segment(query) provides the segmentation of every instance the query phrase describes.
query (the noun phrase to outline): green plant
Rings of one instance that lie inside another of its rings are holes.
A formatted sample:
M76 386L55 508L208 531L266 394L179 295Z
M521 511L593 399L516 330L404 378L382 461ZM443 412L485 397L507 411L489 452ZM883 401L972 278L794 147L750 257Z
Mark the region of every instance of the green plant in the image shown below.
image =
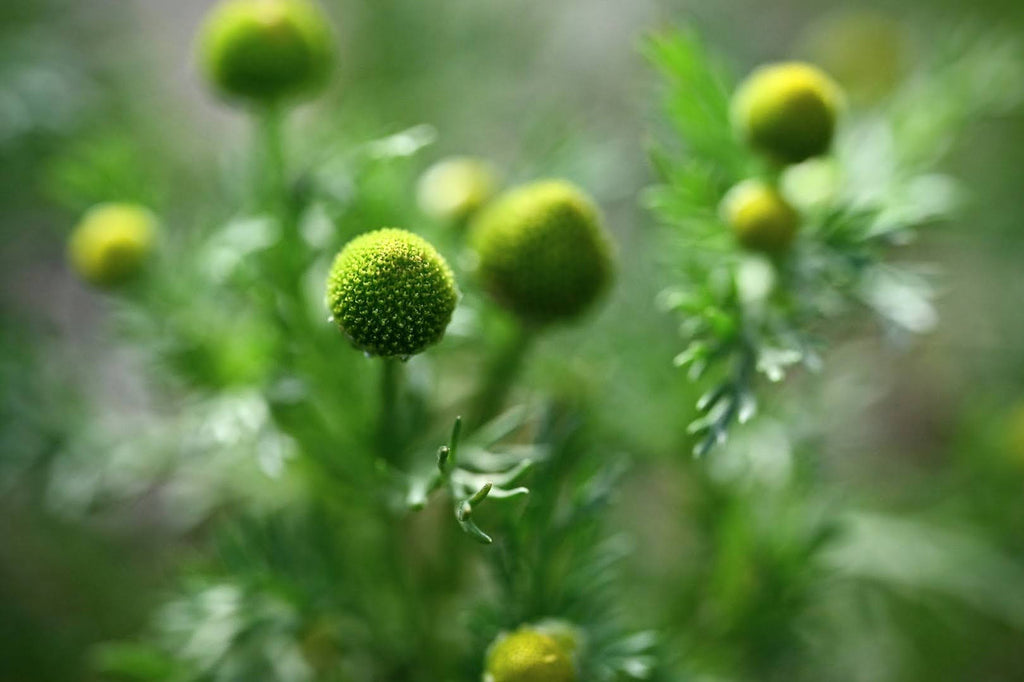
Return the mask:
M871 145L879 128L898 137L910 118L933 122L935 108L958 96L922 84L957 77L939 68L876 110L838 120L842 97L835 84L817 68L797 62L760 67L737 87L691 32L678 32L652 37L646 51L665 79L664 99L669 128L651 152L660 180L646 195L645 205L667 226L666 247L676 283L660 293L659 305L684 317L680 330L690 343L674 360L694 381L713 373L709 388L697 402L698 415L689 428L698 439L693 451L700 456L724 441L733 423L748 421L757 411L756 377L780 381L792 365L818 369L827 334L824 323L862 305L873 311L891 334L927 332L935 324L931 280L920 267L889 263L892 250L913 240L915 231L950 215L959 204L956 183L932 169L940 146L966 122L967 114L940 119L945 128L919 140L912 154ZM749 255L736 245L770 253L770 261ZM974 101L972 112L983 113L989 106L983 98ZM977 46L956 68L985 52ZM833 157L808 159L832 151Z

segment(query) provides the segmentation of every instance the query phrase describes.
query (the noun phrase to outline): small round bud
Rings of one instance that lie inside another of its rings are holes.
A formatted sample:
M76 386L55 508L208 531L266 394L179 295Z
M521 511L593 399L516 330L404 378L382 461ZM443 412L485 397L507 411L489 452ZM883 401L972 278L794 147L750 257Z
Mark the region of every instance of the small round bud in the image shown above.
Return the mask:
M157 231L157 219L147 208L131 204L101 204L88 211L73 231L68 242L68 257L73 268L84 281L99 287L113 287L124 283L138 274L154 247Z
M562 648L554 638L530 628L523 627L513 632L500 635L492 644L487 654L486 665L483 682L576 682L577 672L569 654Z
M732 102L732 116L733 124L741 138L749 145L779 162L787 164L795 163L827 153L831 145L842 100L841 90L825 73L812 65L796 62L765 65L755 70L737 89Z
M436 163L425 171L418 182L417 191L418 204L423 212L437 219L455 221L463 220L473 213L492 197L497 186L497 178L493 167L484 160L470 157L450 157Z
M485 207L472 226L471 243L478 258L478 273L483 285L496 301L528 323L538 325L576 317L588 308L610 284L613 274L613 259L610 238L602 223L596 206L581 190L564 181L541 181L512 190Z
M214 86L227 96L254 102L265 103L312 94L323 85L332 66L333 54L332 38L327 20L316 6L306 0L225 0L212 11L202 28L199 43L202 63L208 78Z
M419 353L442 338L456 306L458 294L452 271L443 257L425 239L404 230L387 228L367 233L355 238L342 249L333 262L327 282L327 302L335 321L357 347L372 355L391 357L406 357Z
M795 210L776 189L759 180L747 180L733 187L727 194L721 203L721 214L726 223L732 228L737 239L746 249L777 255L790 247L799 227L799 216Z

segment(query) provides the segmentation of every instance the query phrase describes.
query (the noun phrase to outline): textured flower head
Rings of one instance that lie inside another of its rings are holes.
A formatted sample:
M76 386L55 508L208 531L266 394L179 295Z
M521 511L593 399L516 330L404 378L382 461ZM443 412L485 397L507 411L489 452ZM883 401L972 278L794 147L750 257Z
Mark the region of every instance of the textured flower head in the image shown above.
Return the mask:
M610 238L602 224L597 207L580 189L564 181L551 180L537 182L514 189L499 197L482 211L472 225L471 244L478 258L478 273L483 285L495 300L527 323L538 325L574 318L591 306L611 282L613 275L613 259Z
M741 138L755 149L782 163L795 163L827 153L831 145L843 97L839 86L821 70L809 64L797 62L764 65L754 71L737 89L732 102L732 118L734 126Z
M83 280L100 287L112 287L123 283L135 276L141 269L154 247L157 231L157 219L147 208L131 204L110 203L98 205L87 212L71 234L68 243L68 257L73 268Z
M484 160L471 157L449 157L434 164L424 172L419 181L417 189L417 198L420 208L428 215L443 220L463 220L478 209L493 196L498 183L496 173L492 166Z
M201 60L208 78L215 87L229 97L255 102L267 103L311 94L323 85L331 69L333 58L332 36L326 19L317 7L307 0L226 0L212 10L202 29L199 42Z
M759 180L747 180L733 187L724 198L721 205L722 217L732 229L738 241L745 247L752 250L772 254L782 253L792 244L800 224L798 213L781 195L776 189Z
M327 282L327 302L335 321L357 347L372 355L391 357L407 357L418 353L442 339L458 300L458 292L451 269L434 247L422 238L405 230L386 228L364 234L350 241L335 258Z
M559 644L555 638L528 627L523 627L513 632L500 635L492 644L487 654L485 673L482 682L576 682L577 672L570 655Z

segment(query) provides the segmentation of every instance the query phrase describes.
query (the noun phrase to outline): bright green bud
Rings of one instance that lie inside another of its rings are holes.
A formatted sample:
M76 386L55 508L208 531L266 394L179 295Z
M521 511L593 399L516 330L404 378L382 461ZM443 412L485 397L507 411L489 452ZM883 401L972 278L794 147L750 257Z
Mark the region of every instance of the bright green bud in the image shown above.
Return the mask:
M829 152L842 102L841 90L828 75L812 65L796 62L765 65L755 70L737 89L732 102L732 116L733 124L741 138L749 145L779 162L787 164L795 163Z
M73 231L68 242L68 258L73 268L83 280L100 287L113 287L128 281L138 273L153 250L157 232L157 219L147 208L131 204L101 204L88 211Z
M386 228L364 234L350 241L335 258L327 282L327 302L335 321L357 347L372 355L404 358L418 353L442 339L458 300L458 292L451 269L434 247L422 238L405 230Z
M333 58L332 38L327 19L317 7L306 0L225 0L212 11L202 28L199 43L202 64L211 83L227 96L253 102L265 103L312 94L324 84L332 66Z
M492 644L487 654L486 665L483 682L576 682L577 672L569 654L562 648L554 638L530 628L524 627L513 632L500 635Z
M796 211L781 195L776 189L759 180L747 180L733 187L724 198L721 205L721 213L724 220L732 229L738 241L745 247L752 250L772 254L780 253L789 248L799 228L799 217Z
M451 157L437 162L425 171L419 181L417 189L417 198L420 208L427 214L438 219L456 221L465 219L492 197L497 186L497 178L493 167L485 160L469 157Z
M530 324L538 325L573 318L588 308L610 284L613 274L613 259L610 238L602 224L597 207L581 190L564 181L541 181L512 190L485 207L472 226L471 243L478 258L478 273L483 285L496 301Z

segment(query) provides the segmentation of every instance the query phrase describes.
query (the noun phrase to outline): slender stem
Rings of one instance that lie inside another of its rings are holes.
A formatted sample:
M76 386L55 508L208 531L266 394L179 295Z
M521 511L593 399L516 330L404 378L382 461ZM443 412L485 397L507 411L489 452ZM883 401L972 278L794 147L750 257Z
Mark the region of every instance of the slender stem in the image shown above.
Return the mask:
M478 427L499 413L530 348L535 335L533 330L517 324L513 336L494 357L487 369L485 378L476 396L467 423L470 428Z
M387 461L393 463L397 460L398 452L396 452L402 437L400 426L399 399L402 364L400 360L393 358L382 358L381 383L381 398L378 429L378 444L380 456Z
M274 105L269 105L259 111L258 118L259 152L260 156L258 166L260 172L257 178L257 186L260 191L259 201L266 208L283 220L287 214L287 173L283 129L284 117L280 108Z

